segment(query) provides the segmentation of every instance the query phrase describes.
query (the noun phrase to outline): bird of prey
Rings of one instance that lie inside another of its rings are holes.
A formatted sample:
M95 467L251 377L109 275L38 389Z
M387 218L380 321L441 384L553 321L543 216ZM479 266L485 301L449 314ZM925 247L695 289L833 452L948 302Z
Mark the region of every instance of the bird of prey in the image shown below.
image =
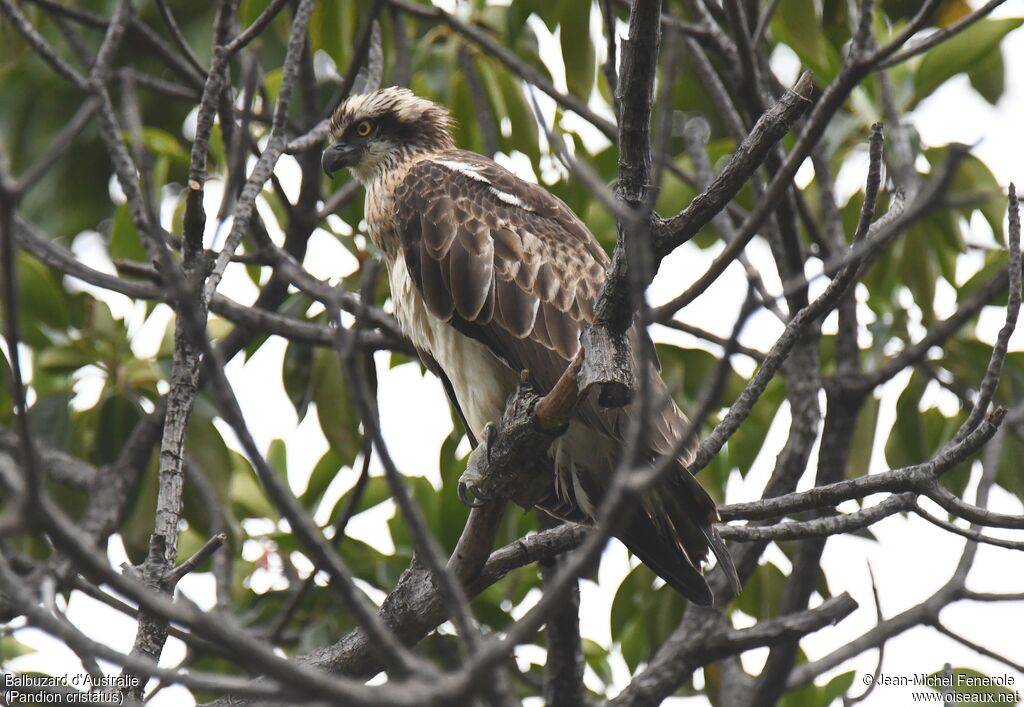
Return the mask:
M382 254L388 269L395 315L428 368L440 377L450 398L459 411L472 442L485 441L487 423L498 420L524 369L540 394L549 391L578 351L580 332L593 320L593 310L610 259L580 219L560 200L540 186L522 180L492 160L454 147L448 110L403 88L391 87L348 98L333 115L322 165L328 176L346 167L366 189L365 218L369 235ZM728 553L712 524L719 520L715 503L686 468L694 453L692 440L661 481L643 495L639 510L615 535L638 557L671 586L695 603L710 604L713 597L700 569L710 546L731 579L736 578ZM581 400L565 434L552 445L553 476L550 494L537 505L557 517L577 522L591 519L621 455L636 403L617 409L603 409L591 394ZM642 443L644 457L651 462L672 452L688 423L652 364L651 399L658 401ZM647 334L635 325L629 335L635 345L652 346Z

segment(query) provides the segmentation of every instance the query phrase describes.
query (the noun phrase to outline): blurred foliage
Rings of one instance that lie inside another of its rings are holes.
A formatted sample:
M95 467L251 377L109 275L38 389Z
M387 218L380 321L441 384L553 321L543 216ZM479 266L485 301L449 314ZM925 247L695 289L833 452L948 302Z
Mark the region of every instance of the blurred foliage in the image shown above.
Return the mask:
M166 389L170 368L171 326L156 354L150 354L141 330L159 326L165 315L151 306L124 308L122 298L97 297L25 253L17 261L22 332L31 367L31 417L38 440L98 465L113 461L134 425ZM1002 189L982 160L969 156L954 178L948 210L938 211L895 242L870 270L864 282L868 335L863 364L873 367L949 312L936 302L960 301L1001 269L1005 202ZM490 121L504 155L521 155L549 188L581 215L607 249L614 243L614 222L583 185L566 177L543 148L523 84L505 65L441 25L406 19L413 89L451 107L460 147L484 152L482 125ZM303 548L282 528L249 463L220 433L213 404L200 395L188 432L187 457L206 478L227 515L232 555L241 558L243 546L260 548L257 560L236 562L233 596L240 620L258 632L272 628L292 595L276 566L296 564ZM94 126L88 127L22 202L22 215L68 245L84 246L89 233L100 233L105 258L145 262L146 257ZM467 11L472 21L527 63L583 101L608 100L611 92L597 63L605 41L586 30L600 14L597 5L577 0L517 0L506 6L475 0ZM353 486L362 463L362 433L352 397L334 352L292 343L285 350L280 381L299 421L313 411L329 446L298 493L304 507L327 525L337 521L350 500ZM0 146L15 176L29 168L84 100L41 62L7 23L0 22ZM610 646L584 640L588 687L597 698L609 690L616 660L636 671L670 635L685 610L684 602L641 564L630 571L615 593L609 618ZM1022 19L983 20L952 40L890 70L899 109L909 111L961 74L989 104L998 102L1005 88L1004 43ZM879 403L872 399L860 415L848 476L865 474L877 440L890 466L910 465L931 456L958 426L964 413L949 411L942 385L916 370L902 388L892 429L878 429ZM195 103L138 86L143 148L169 230L179 233ZM781 0L766 35L768 52L791 51L823 87L838 72L852 21L847 0ZM386 593L411 560L412 541L381 477L373 475L355 512L380 520L374 544L345 537L340 552L361 581ZM318 65L317 99L327 101L348 66L370 0L319 0L309 43ZM407 478L409 489L445 550L453 549L468 512L456 498L455 483L465 464L463 433L457 424L439 451L439 484L421 473ZM703 474L703 482L720 501L730 476L745 474L775 450L762 449L770 427L786 409L784 384L774 380L738 433ZM290 654L332 644L353 625L326 587L316 584L280 636ZM869 126L882 115L877 78L870 77L839 112L826 134L832 176L863 151ZM684 408L693 409L700 387L718 365L718 353L695 344L658 346L665 377ZM513 572L473 600L475 613L488 630L500 631L540 584L535 566ZM674 106L683 116L704 115L712 127L709 156L719 169L735 146L685 56L675 78ZM976 385L988 364L989 348L969 325L931 358L944 379ZM280 67L290 26L287 10L252 45L262 70L256 112L266 117L281 83ZM130 557L137 562L146 550L156 492L156 461L152 461L119 531ZM756 619L777 615L787 578L783 569L766 562L731 608ZM128 32L116 64L175 83L183 81L137 33ZM617 173L617 150L576 132L558 109L555 119L576 152L610 183ZM209 65L214 3L192 5L176 18L203 65ZM811 685L785 696L786 707L825 707L847 691L854 676L846 672L822 686ZM182 552L186 554L209 536L211 519L191 488L185 495ZM364 240L341 234L360 230L361 194L337 213L349 230L322 226L361 262L368 256ZM1024 499L1024 484L1014 462L1024 451L1024 441L1012 433L1008 438L998 484ZM875 28L881 40L902 28L920 3L885 0ZM656 207L666 216L684 207L695 194L692 186L668 173ZM996 402L1019 401L1024 393L1024 354L1011 354ZM48 41L70 56L61 30L38 5L23 1L19 5ZM535 528L532 514L509 512L497 543L506 544ZM291 295L281 310L290 316L322 324L325 316L300 295ZM286 231L290 211L268 185L262 214ZM398 60L392 15L381 14L386 77ZM478 112L467 75L456 62L463 47L484 91L487 111ZM226 178L224 141L216 128L208 170L215 183ZM10 421L9 362L0 353L0 425ZM927 173L942 161L948 149L916 143L917 167ZM935 22L946 27L970 10L966 0L945 0ZM730 368L720 404L727 407L747 382L747 375ZM679 134L669 140L670 157L684 173L692 169ZM423 645L438 656L455 654L450 635L436 634ZM841 208L848 238L854 230L861 199L856 194ZM116 0L77 0L73 6L109 17ZM139 19L166 34L154 4L139 3ZM191 660L196 670L233 670L219 658L198 655ZM239 22L248 24L268 0L241 0ZM82 494L63 493L56 498L70 513L81 511ZM286 474L284 443L275 439L267 455ZM24 650L12 637L0 637L0 660ZM541 49L559 56L565 74L556 76L541 59ZM691 247L717 248L719 235L709 227ZM305 115L297 99L291 114L296 126L310 126L318 116ZM89 28L80 31L85 47L95 52L103 35ZM967 483L968 462L946 480L958 492ZM537 695L538 665L517 688ZM34 558L49 551L30 537L19 543ZM268 268L250 264L248 274L255 284L266 283ZM823 368L831 373L831 335L822 341ZM806 186L806 203L817 214L817 184ZM716 666L704 671L714 705ZM251 358L268 339L259 336L244 351ZM735 203L750 209L753 195L745 188ZM251 124L257 139L266 136L266 121ZM235 64L231 76L240 95L241 65ZM210 329L221 338L231 327L220 321ZM391 365L417 365L395 355ZM818 593L829 595L824 576ZM358 272L345 279L356 288Z

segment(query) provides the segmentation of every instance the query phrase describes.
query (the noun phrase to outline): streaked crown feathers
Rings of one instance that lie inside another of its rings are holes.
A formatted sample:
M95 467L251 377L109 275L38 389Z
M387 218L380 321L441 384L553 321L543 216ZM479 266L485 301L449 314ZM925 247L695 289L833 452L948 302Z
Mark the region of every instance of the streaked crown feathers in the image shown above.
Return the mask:
M427 99L418 96L406 88L392 86L369 93L351 96L335 111L330 123L330 132L333 138L339 137L349 125L362 120L379 120L387 116L403 126L416 127L422 141L450 146L451 140L450 130L452 121L448 109Z

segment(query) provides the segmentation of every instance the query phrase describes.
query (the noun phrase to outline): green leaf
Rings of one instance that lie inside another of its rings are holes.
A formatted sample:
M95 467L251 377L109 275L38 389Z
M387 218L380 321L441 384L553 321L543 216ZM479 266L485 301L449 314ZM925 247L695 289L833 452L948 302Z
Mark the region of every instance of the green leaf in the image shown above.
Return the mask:
M208 171L211 173L215 165L227 165L225 145L220 123L215 121L211 131L209 143L209 156ZM184 189L180 198L180 215L183 216L185 203ZM180 222L175 224L176 232L181 232L182 227ZM277 70L278 75L281 70ZM276 86L275 88L275 98L276 96Z
M855 675L854 670L837 676L823 686L819 686L812 683L787 693L779 703L779 707L831 707L836 700L847 693L852 685Z
M109 251L112 259L131 260L144 263L148 262L148 256L133 222L127 203L122 203L116 207L110 228L109 245Z
M635 670L641 661L648 660L678 625L685 608L685 600L667 584L657 589L653 588L654 573L641 563L633 568L620 585L614 597L610 614L611 639L618 642L624 659L631 670ZM637 611L638 607L643 607L643 611Z
M1016 495L1018 499L1024 500L1024 475L1019 473L1019 461L1024 458L1024 443L1016 432L1010 432L1006 436L1002 453L999 463L996 480L999 485L1008 491Z
M885 453L887 462L891 468L907 466L924 461L928 455L923 415L918 408L927 383L923 376L915 371L906 387L897 401L895 421L886 444Z
M543 21L548 30L553 32L559 21L561 13L561 3L553 0L520 0L510 4L509 31L517 34L526 24L529 17L535 14Z
M594 84L596 69L596 54L590 35L590 18L592 3L588 0L570 0L562 4L564 9L560 21L560 42L568 89L574 95L585 102L589 99Z
M341 366L336 353L333 349L318 349L313 356L312 396L317 408L317 416L324 434L332 448L344 466L350 466L361 448L361 437L359 433L359 416L349 386L342 373Z
M971 67L967 72L972 87L990 104L995 105L1002 95L1005 89L1005 66L1004 57L1001 47L995 47Z
M836 676L823 688L825 700L824 704L830 704L836 699L848 693L856 675L856 671L850 671Z
M189 155L178 139L170 133L154 126L143 126L141 133L143 143L148 150L158 156L164 156L185 164L189 163Z
M201 532L194 526L191 525L180 532L178 540L178 558L183 559L188 558L194 555L206 542L210 538L206 533ZM210 559L207 559L194 571L201 572L209 571L210 565ZM219 551L223 552L226 550L222 549Z
M836 75L839 65L838 53L828 42L824 34L818 29L813 4L803 0L782 0L779 4L771 23L772 34L791 48L801 60L802 64L810 68L814 73L817 80L827 83Z
M936 279L938 274L933 258L933 251L929 238L929 233L921 226L910 229L904 237L900 267L903 281L912 294L925 320L933 316Z
M727 452L730 463L744 475L748 472L760 451L768 434L769 429L785 397L785 386L779 378L771 381L751 411L746 420L728 442ZM731 402L739 393L725 396L724 401ZM726 479L722 479L723 488Z
M758 619L770 618L779 615L783 594L788 577L772 562L767 562L758 566L740 594L735 600L735 607L749 616Z
M867 398L860 409L855 426L846 473L847 478L853 478L868 474L876 434L877 422L880 400L873 395Z
M149 538L153 530L153 521L158 489L158 467L155 455L150 461L142 475L135 497L128 507L128 514L119 531L127 553L132 563L139 564L147 555Z
M992 229L997 241L1004 242L1003 222L1006 215L1007 203L1003 189L988 166L974 155L967 155L961 162L950 186L949 198L954 201L959 197L967 203L956 210L969 219L975 210L979 210ZM934 150L926 150L925 155L932 164L946 156L946 147Z
M586 638L582 638L582 651L587 664L605 685L611 685L614 680L609 659L609 653L605 648L596 642Z
M322 48L340 67L346 67L350 59L356 7L356 3L343 0L319 0L314 8L310 23L311 48L314 52Z
M1007 18L1003 19L982 19L963 31L926 52L914 77L914 100L915 104L931 94L943 83L954 76L969 69L986 58L987 54L997 48L1004 37L1023 23L1023 18Z
M381 476L371 476L367 481L354 514L355 516L390 499L392 494L385 478ZM347 507L355 489L351 489L340 497L331 514L330 522L333 524L339 520Z
M9 661L20 656L27 655L36 652L35 649L24 644L11 635L0 636L0 664L5 664Z
M449 552L453 551L460 538L469 514L469 508L459 500L457 492L458 481L466 466L468 454L460 457L457 453L457 448L463 437L461 431L453 431L443 442L439 455L439 465L442 481L442 489L439 493L438 503L440 508L439 517L440 527L437 534L442 546Z
M17 67L25 53L30 50L29 46L15 28L13 23L6 21L0 24L0 72L5 72L9 69Z
M276 438L270 441L266 458L271 467L287 482L287 447L282 439Z
M645 606L652 592L651 586L654 576L653 572L645 566L641 564L633 568L623 580L616 591L610 613L610 632L613 640L620 640L628 624L635 619L638 614L636 607Z
M53 331L63 331L70 326L70 315L67 295L62 287L60 278L51 270L41 263L25 253L19 253L16 259L17 264L16 273L18 288L18 301L21 311L22 340L32 348L42 348L50 344L50 336Z
M76 342L72 344L54 346L43 349L34 360L40 370L49 373L65 375L69 375L85 366L98 363L98 356L96 351L92 350L81 342Z
M33 435L43 444L61 450L67 450L71 436L72 425L70 413L70 406L71 396L69 392L58 392L40 397L29 409L29 421Z
M465 76L460 72L451 73L450 100L449 106L454 120L453 130L455 143L464 148L480 152L484 151L481 133L480 122L484 117L478 115L469 84Z
M907 386L901 394L896 405L896 419L886 442L885 453L887 462L891 468L905 467L923 462L935 454L943 443L952 437L960 423L960 416L948 418L935 407L920 410L921 399L929 383L921 373L914 371ZM943 482L952 489L961 491L968 478L969 463L961 463L943 477Z
M228 499L234 468L231 451L211 419L196 411L189 420L186 436L186 452L189 458L210 483L218 500L224 501Z
M1006 272L1007 262L1003 252L990 251L986 254L984 263L980 269L972 275L957 289L957 301L960 305L973 294L997 277L1004 282L1006 281ZM1005 292L995 296L989 303L993 306L1005 307L1007 303L1007 297Z
M229 496L232 502L232 506L238 518L269 518L275 520L279 518L279 513L266 497L261 485L248 461L239 453L230 450L232 472L229 490Z
M656 204L656 211L665 214L674 214L686 207L696 195L695 191L669 171L665 171L661 187ZM701 247L707 247L702 240Z
M308 480L306 489L299 498L300 503L309 511L314 511L322 499L325 492L343 467L339 458L332 450L328 449L316 464Z
M133 429L143 414L137 402L118 395L113 395L105 399L100 405L96 437L92 453L92 461L98 465L110 464L115 461Z
M0 424L7 425L13 415L13 401L10 396L12 373L4 351L0 348Z
M505 104L508 110L508 116L511 126L510 146L514 149L526 154L536 167L540 156L539 141L539 129L523 89L521 82L517 81L505 70L498 67L495 71ZM483 66L486 62L481 61L479 65Z
M420 509L427 526L434 532L438 526L438 515L439 505L437 501L437 492L426 478L419 476L410 476L404 478L403 482L413 500ZM414 547L414 541L404 516L397 513L389 519L388 524L395 547L405 553L411 554Z
M632 673L636 671L640 663L648 656L649 648L647 633L647 614L639 613L635 619L627 623L620 635L619 642L622 655L625 662Z

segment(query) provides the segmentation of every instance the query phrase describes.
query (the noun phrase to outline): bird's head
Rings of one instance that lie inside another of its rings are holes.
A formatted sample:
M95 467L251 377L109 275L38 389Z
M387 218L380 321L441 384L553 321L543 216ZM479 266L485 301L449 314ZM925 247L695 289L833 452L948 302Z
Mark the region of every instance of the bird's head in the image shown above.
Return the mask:
M449 113L446 109L403 88L389 87L371 93L352 96L339 107L332 117L330 127L330 141L322 156L322 167L329 176L343 168L351 169L356 178L364 184L385 169L391 168L417 154L440 151L452 147Z

